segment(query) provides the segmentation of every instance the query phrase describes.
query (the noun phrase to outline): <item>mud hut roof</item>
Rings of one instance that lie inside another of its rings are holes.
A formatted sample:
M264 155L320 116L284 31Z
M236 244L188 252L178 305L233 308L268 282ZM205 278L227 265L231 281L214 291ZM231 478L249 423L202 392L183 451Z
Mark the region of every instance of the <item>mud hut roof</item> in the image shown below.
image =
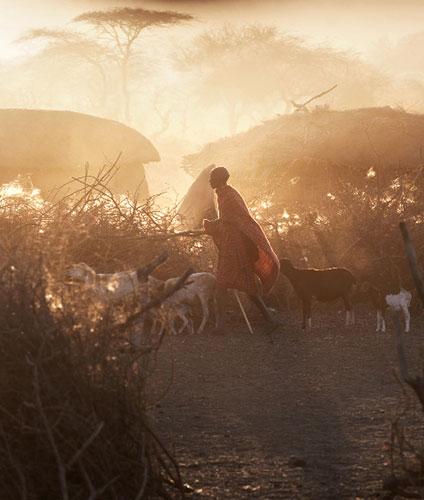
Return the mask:
M368 169L372 166L387 169L416 167L422 160L424 141L424 116L384 107L339 111L317 109L312 112L280 116L256 126L245 132L207 145L198 153L185 156L183 160L183 167L190 173L196 174L211 162L229 169L233 176L242 180L283 169L299 162L303 164L325 165L326 168L364 168ZM315 172L318 177L320 169L316 167Z
M19 169L34 162L34 156L39 149L43 165L61 165L65 167L71 166L83 160L95 164L104 164L105 158L114 161L119 153L123 151L123 156L126 161L135 161L143 163L160 161L160 155L151 142L138 131L119 122L95 116L71 111L28 109L0 109L0 143L5 145L0 155L0 164Z

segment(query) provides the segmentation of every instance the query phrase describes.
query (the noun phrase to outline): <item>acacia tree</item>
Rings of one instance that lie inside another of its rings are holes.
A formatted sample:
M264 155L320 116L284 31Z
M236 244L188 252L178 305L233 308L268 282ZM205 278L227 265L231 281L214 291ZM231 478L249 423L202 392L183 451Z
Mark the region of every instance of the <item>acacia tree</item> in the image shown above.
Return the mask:
M115 61L118 65L120 71L121 89L124 101L124 118L128 123L130 120L130 93L128 84L130 64L136 52L136 43L143 31L149 28L156 27L163 27L173 25L194 19L191 15L183 13L168 11L153 11L140 8L133 8L125 7L112 9L104 11L92 11L84 13L74 18L74 22L82 22L88 24L93 28L100 38L113 52L113 56Z
M198 93L202 102L212 106L223 105L226 113L230 135L237 133L240 119L245 115L250 115L257 109L268 109L273 115L283 104L286 112L292 109L291 101L302 101L338 83L337 95L343 96L345 106L351 102L357 105L369 104L374 96L375 89L384 84L384 80L379 78L375 71L349 52L335 50L329 47L309 45L304 39L281 32L273 26L250 25L239 28L227 25L218 30L208 31L197 36L179 58L181 69L197 73Z
M185 70L195 72L198 83L197 91L201 101L213 106L223 105L227 116L228 126L231 135L236 133L240 119L244 113L248 113L252 105L265 102L276 89L275 83L275 61L273 57L277 55L276 46L279 35L275 27L247 26L240 28L228 25L218 30L211 30L201 34L194 39L190 47L183 52L179 58L180 67ZM288 36L281 40L281 44L294 49L298 44L298 38Z

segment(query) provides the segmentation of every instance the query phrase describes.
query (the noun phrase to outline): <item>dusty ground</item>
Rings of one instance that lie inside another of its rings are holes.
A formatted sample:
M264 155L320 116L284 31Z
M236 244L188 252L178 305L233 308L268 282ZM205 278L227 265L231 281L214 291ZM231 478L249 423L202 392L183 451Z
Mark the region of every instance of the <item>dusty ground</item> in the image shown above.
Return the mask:
M375 333L375 319L370 310L363 308L357 311L357 326L347 329L343 328L343 315L338 312L337 307L317 306L313 313L314 329L305 333L299 329L300 311L281 314L284 324L270 336L265 333L261 321L255 321L255 335L250 334L235 310L232 322L232 334L226 337L217 337L207 333L201 336L180 336L162 346L157 365L157 388L159 392L172 380L171 386L155 411L155 427L179 461L183 478L194 490L188 497L195 499L232 499L251 498L274 499L380 499L383 478L389 474L387 444L390 437L389 418L394 416L402 400L402 390L394 375L397 364L394 330L390 320L387 334ZM420 347L424 338L424 322L421 316L412 319L412 332L405 336L405 346L411 368L418 365Z

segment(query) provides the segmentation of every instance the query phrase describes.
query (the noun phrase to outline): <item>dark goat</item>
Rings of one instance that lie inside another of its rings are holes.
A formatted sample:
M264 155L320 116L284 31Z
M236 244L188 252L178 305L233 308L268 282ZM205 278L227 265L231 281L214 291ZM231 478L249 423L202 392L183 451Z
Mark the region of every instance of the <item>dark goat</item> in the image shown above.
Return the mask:
M342 298L346 311L346 326L354 325L354 315L350 298L352 292L355 284L356 280L352 273L347 269L343 268L311 269L298 269L294 267L288 259L280 259L280 270L291 282L298 297L302 300L303 306L303 319L302 328L306 329L306 321L308 318L308 326L311 327L311 303L313 298L324 302L328 302L338 298Z

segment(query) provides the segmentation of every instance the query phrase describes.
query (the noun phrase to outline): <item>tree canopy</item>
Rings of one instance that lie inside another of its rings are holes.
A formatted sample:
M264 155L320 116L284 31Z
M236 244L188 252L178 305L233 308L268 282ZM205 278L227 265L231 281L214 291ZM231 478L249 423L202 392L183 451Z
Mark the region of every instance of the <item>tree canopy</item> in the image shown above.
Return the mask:
M91 25L98 34L101 40L113 48L115 56L115 60L120 69L121 79L121 88L124 100L124 116L126 121L130 122L130 91L128 87L129 69L129 65L134 54L134 45L144 29L155 27L163 27L173 25L194 19L192 15L178 12L168 11L159 11L147 10L140 8L133 8L125 7L99 11L90 11L82 14L74 18L73 21L85 23Z
M343 88L343 98L347 101L356 100L355 105L369 105L374 91L387 83L379 72L364 63L354 53L334 49L330 47L310 45L302 38L280 31L274 26L247 25L240 28L227 25L220 29L207 31L197 36L180 57L180 66L184 70L196 72L198 84L197 92L200 98L214 106L221 105L226 109L230 135L236 134L241 117L254 113L259 104L262 108L278 109L278 102L285 107L284 111L290 111L292 100L302 100L338 83L338 95Z

